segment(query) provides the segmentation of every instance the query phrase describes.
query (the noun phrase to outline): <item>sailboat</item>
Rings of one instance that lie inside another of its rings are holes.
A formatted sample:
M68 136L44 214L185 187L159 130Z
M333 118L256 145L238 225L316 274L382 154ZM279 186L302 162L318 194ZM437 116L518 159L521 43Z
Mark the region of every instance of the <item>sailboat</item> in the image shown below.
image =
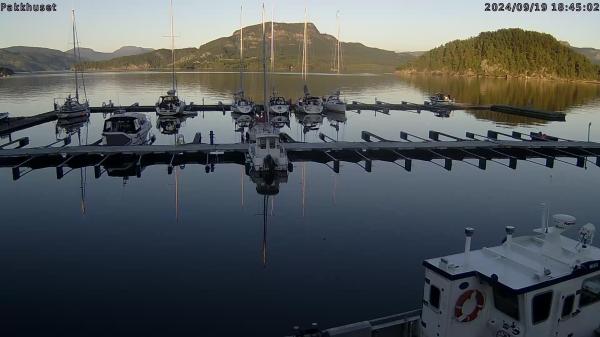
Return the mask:
M173 0L170 0L170 28L172 63L172 89L168 90L166 96L160 96L159 101L155 104L156 111L159 116L172 116L182 114L184 111L186 106L184 101L180 100L177 95L177 89L175 69L174 35L173 10Z
M308 63L308 35L307 12L305 7L305 19L304 23L303 44L302 71L302 75L304 82L304 96L297 100L297 106L299 111L308 114L321 114L323 111L323 102L321 98L316 96L312 96L309 91L307 85Z
M270 124L269 117L269 113L265 113L266 121L258 123L252 128L250 133L254 135L255 142L249 145L249 151L247 157L247 166L249 171L260 176L271 176L276 175L280 172L286 172L289 164L287 153L280 139L279 132ZM266 36L264 18L264 4L263 6L263 18L262 22L263 26L263 95L265 107L265 112L269 111L268 107L269 103L267 96L267 72L266 59L267 55L266 48Z
M240 6L240 70L240 87L239 91L234 94L233 102L231 105L231 109L234 113L245 114L251 114L254 110L254 102L253 102L245 97L243 82L244 76L244 70L243 37L243 33L242 18L243 8L244 7Z
M333 112L344 113L346 110L346 103L340 97L340 92L338 89L337 91L325 98L324 99L324 106L325 110ZM340 76L341 70L341 54L340 29L339 10L336 14L337 28L337 35L335 51L334 64L334 71Z
M56 99L54 105L55 111L59 119L71 118L89 116L90 110L87 96L84 102L79 102L79 81L78 64L81 60L79 52L79 44L77 38L77 33L75 19L75 13L72 9L72 21L73 43L74 70L75 88L75 97L73 97L69 94L62 105L56 103ZM83 78L83 74L81 74L81 78L84 91L84 96L86 96L85 85Z
M273 88L273 92L269 100L270 112L277 115L281 115L289 113L290 105L288 101L282 96L278 96ZM275 72L275 45L274 47L275 38L274 33L275 35L274 26L275 25L274 18L274 9L273 9L271 21L271 39L270 52L271 70L271 74Z

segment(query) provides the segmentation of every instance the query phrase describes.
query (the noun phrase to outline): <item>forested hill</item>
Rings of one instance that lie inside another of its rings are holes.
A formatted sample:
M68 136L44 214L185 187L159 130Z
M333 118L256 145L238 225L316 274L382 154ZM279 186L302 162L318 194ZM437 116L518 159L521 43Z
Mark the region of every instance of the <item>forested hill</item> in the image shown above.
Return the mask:
M594 64L586 57L574 51L548 34L518 29L504 29L492 32L484 32L475 37L464 40L456 40L429 51L416 59L398 67L400 72L424 72L461 75L478 75L491 76L526 77L580 80L600 80L600 66Z
M175 67L179 69L184 69L210 71L237 71L240 65L239 54L239 30L235 30L232 35L211 41L197 48L176 49L175 54L176 58ZM368 47L359 43L342 42L342 72L393 72L397 66L415 58L414 53L401 53L375 48ZM304 23L276 23L274 27L275 37L275 66L277 71L301 71L301 60ZM165 48L151 52L134 56L122 57L100 62L86 62L85 67L90 70L140 70L167 69L171 67L171 52ZM308 23L309 43L308 54L308 66L310 72L331 72L336 41L335 37L320 32L314 24ZM262 25L253 25L244 28L243 34L244 39L245 69L250 70L259 70L261 66L262 44ZM270 39L270 23L267 23L268 33L267 39Z

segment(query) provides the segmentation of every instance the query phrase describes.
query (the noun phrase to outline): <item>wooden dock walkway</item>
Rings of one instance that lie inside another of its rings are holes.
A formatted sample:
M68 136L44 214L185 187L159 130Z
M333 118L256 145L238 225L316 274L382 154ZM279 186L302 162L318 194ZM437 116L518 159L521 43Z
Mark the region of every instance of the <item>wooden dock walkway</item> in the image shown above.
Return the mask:
M413 160L428 161L451 171L453 161L459 161L485 170L488 162L494 162L515 170L519 159L552 168L558 162L578 167L585 167L589 163L600 166L600 143L580 141L564 140L554 137L552 141L539 139L534 133L528 136L517 132L506 134L490 130L486 136L467 132L465 138L458 137L435 131L430 131L428 139L402 132L399 137L404 141L392 141L367 132L363 132L364 142L344 142L326 141L319 143L287 142L284 147L291 162L311 161L325 164L333 163L332 168L335 172L339 172L340 162L364 163L365 170L371 171L372 161L398 162L407 172L411 170ZM249 144L245 143L229 144L200 144L191 143L180 145L98 146L100 145L27 148L0 150L0 167L12 167L14 179L18 179L22 168L34 169L52 167L59 169L92 166L96 168L103 166L107 168L131 167L140 173L143 167L153 165L166 165L171 168L176 165L191 164L211 165L217 163L232 163L245 165ZM443 137L453 139L447 142L439 139ZM531 159L541 159L545 162L534 161ZM502 141L500 137L511 138ZM466 160L475 160L475 163ZM570 157L574 162L568 161ZM438 160L443 163L433 162Z
M417 112L426 111L430 111L437 114L443 114L455 110L490 110L498 112L529 117L550 121L565 121L565 114L561 113L541 111L528 108L522 108L503 105L478 105L464 104L442 105L420 104L406 102L402 102L398 104L379 102L375 104L367 104L354 101L346 106L349 111L380 111L384 112L397 111L413 111ZM8 134L38 125L53 121L57 119L55 111L50 111L29 117L15 117L9 118L7 122L0 123L0 135ZM120 109L125 109L132 112L155 112L155 106L144 106L136 105L125 107L90 107L91 113L110 113ZM197 112L212 111L223 112L230 111L230 105L226 104L205 104L201 105L191 105L185 110L188 112ZM263 110L262 105L256 105L257 112ZM292 111L296 107L292 105Z

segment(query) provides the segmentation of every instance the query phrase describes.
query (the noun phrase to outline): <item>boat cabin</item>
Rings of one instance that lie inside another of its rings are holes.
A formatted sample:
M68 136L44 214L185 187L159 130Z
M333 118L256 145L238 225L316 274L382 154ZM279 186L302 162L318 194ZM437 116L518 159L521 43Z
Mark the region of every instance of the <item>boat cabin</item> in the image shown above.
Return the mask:
M288 163L287 154L283 145L280 139L279 133L274 130L272 126L268 125L256 125L254 131L255 137L255 143L251 144L249 150L248 154L255 171L283 171L288 169Z
M103 133L115 133L136 134L141 128L141 123L139 119L131 116L117 116L109 118L105 121L104 126Z
M470 248L473 229L466 228L465 252L424 261L425 271L424 294L421 321L423 336L436 337L465 336L481 337L538 336L575 337L597 337L600 333L600 249L591 245L596 228L591 224L582 226L576 240L561 235L564 231L575 226L575 217L560 214L552 216L552 225L535 230L535 235L513 238L514 227L506 226L506 238L500 246L473 251Z
M159 108L167 110L173 109L173 107L178 106L182 103L181 102L176 94L176 90L169 90L166 96L160 96L160 99L158 105Z
M288 105L288 103L285 99L285 98L280 96L278 97L271 97L270 101L270 105Z

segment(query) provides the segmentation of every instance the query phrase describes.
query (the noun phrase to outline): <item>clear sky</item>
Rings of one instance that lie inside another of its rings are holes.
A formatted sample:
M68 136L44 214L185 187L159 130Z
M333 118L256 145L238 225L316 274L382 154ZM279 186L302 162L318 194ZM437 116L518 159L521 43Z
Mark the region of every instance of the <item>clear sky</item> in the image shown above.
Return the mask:
M270 21L271 5L275 6L275 22L302 22L304 17L304 6L308 7L309 21L314 22L321 32L333 34L336 28L335 19L336 11L340 9L343 41L360 42L370 46L399 51L427 50L454 39L461 39L476 35L480 32L502 28L515 27L549 33L576 46L600 48L600 12L590 13L498 13L484 12L484 0L320 0L266 0L265 4ZM169 47L168 39L162 37L169 34L169 0L29 0L30 3L55 2L59 11L55 13L16 13L0 12L0 47L19 45L45 47L63 50L70 49L70 9L75 7L81 46L107 52L112 51L124 45L158 48ZM239 25L240 0L174 0L176 47L195 47L219 37L230 35ZM244 0L243 25L260 23L260 8L263 1L255 0Z

